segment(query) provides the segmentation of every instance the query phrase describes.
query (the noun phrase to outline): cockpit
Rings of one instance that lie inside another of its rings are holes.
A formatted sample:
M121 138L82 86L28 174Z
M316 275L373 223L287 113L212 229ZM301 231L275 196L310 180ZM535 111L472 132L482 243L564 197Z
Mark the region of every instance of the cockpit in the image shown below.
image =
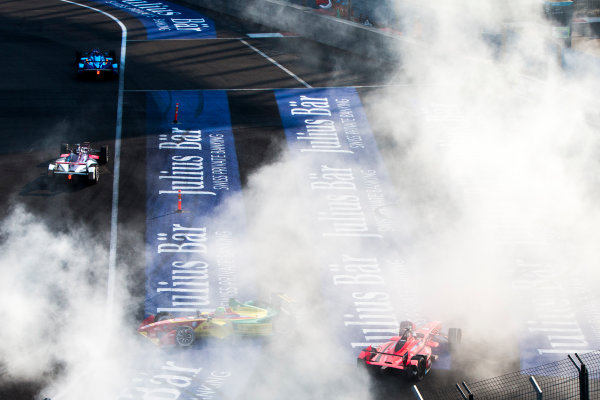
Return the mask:
M106 63L106 58L104 54L98 49L94 49L89 52L89 53L86 58L87 63Z
M404 332L401 337L397 342L395 347L394 352L398 352L406 343L409 339L409 338L414 337L410 328L407 328Z
M75 150L77 149L72 149L67 159L68 162L78 162L79 157L79 153Z

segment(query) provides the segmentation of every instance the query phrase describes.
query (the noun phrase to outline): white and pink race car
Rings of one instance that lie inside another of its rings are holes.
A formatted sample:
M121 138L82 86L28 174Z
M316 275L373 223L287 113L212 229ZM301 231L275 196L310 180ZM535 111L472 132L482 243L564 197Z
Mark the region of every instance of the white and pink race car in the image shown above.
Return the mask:
M106 164L108 160L108 153L107 146L102 146L99 150L90 148L90 142L84 142L76 145L62 144L60 157L48 165L48 179L54 179L60 177L64 177L67 181L71 181L74 177L81 176L85 176L87 180L93 183L97 183L100 176L100 165Z

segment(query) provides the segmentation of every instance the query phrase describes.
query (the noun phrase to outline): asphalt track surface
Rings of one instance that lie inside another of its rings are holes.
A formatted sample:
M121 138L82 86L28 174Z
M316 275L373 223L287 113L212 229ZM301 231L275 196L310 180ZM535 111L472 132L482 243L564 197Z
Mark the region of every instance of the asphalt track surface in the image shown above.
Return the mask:
M0 149L0 217L4 217L17 205L42 218L54 229L66 232L78 225L92 227L98 242L110 246L113 158L103 168L99 184L59 185L51 191L45 184L46 164L58 155L60 143L90 141L97 145L108 145L110 155L114 154L118 80L76 79L74 62L75 52L92 46L118 50L122 34L117 24L102 14L56 0L0 0L0 54L4 55L0 67L0 128L3 145ZM144 90L180 90L227 89L242 185L253 171L277 157L285 139L278 110L271 91L261 89L304 87L301 83L239 40L243 38L313 87L357 86L363 101L378 91L377 86L403 82L394 75L394 66L343 52L297 37L250 39L245 33L275 32L271 29L209 12L204 13L216 22L218 40L163 40L147 41L143 25L130 15L113 9L106 9L126 24L128 33L119 199L119 232L141 232L137 235L119 235L117 258L126 262L138 276L144 277L143 254L136 254L134 249L144 249L145 208L138 205L145 204L146 111ZM42 381L8 382L0 378L0 399L32 399ZM397 398L402 395L409 396L409 386L384 377L374 389L377 398ZM458 371L454 374L440 371L427 378L429 385L443 387L460 380L468 380L468 370ZM139 309L131 310L131 329L135 329L143 313L144 281L128 281L129 291L140 299ZM79 0L80 3L104 9L99 4Z

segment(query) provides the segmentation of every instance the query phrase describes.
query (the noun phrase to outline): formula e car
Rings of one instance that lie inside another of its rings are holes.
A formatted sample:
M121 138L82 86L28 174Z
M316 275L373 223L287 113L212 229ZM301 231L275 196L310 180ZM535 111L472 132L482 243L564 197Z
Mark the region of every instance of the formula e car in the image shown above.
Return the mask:
M100 165L108 163L108 151L106 146L102 146L99 150L91 148L89 142L84 142L80 144L71 145L62 143L61 148L60 157L48 164L48 179L55 179L59 177L63 177L70 181L76 176L83 176L93 183L98 183L100 176Z
M401 321L399 336L391 337L389 341L375 348L368 346L360 352L357 361L358 366L368 368L372 373L390 368L402 371L410 379L421 380L430 370L433 363L438 357L440 344L447 344L449 351L453 351L461 341L462 331L457 328L449 328L447 336L441 333L442 325L439 321L428 322L419 327L409 321Z
M138 328L138 332L149 339L154 343L161 346L168 345L176 345L184 347L190 346L198 337L215 337L220 339L231 336L270 336L275 333L289 333L294 326L294 319L290 312L281 306L276 307L271 304L263 304L256 301L241 303L232 297L229 301L229 307L219 307L213 312L203 312L193 316L175 317L165 312L160 312L145 319Z
M96 48L89 51L79 52L81 51L76 52L77 74L81 76L89 74L99 76L102 74L107 74L110 76L117 76L119 72L119 68L115 52L113 51L102 51Z

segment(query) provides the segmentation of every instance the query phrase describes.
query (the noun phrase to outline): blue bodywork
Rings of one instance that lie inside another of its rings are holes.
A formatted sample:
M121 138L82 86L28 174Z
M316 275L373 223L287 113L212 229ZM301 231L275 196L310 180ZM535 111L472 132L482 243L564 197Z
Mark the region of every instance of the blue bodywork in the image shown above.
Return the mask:
M81 75L85 73L93 73L98 75L108 73L112 75L118 75L119 71L119 68L115 53L112 51L102 51L98 49L94 49L86 52L77 52L77 73Z

